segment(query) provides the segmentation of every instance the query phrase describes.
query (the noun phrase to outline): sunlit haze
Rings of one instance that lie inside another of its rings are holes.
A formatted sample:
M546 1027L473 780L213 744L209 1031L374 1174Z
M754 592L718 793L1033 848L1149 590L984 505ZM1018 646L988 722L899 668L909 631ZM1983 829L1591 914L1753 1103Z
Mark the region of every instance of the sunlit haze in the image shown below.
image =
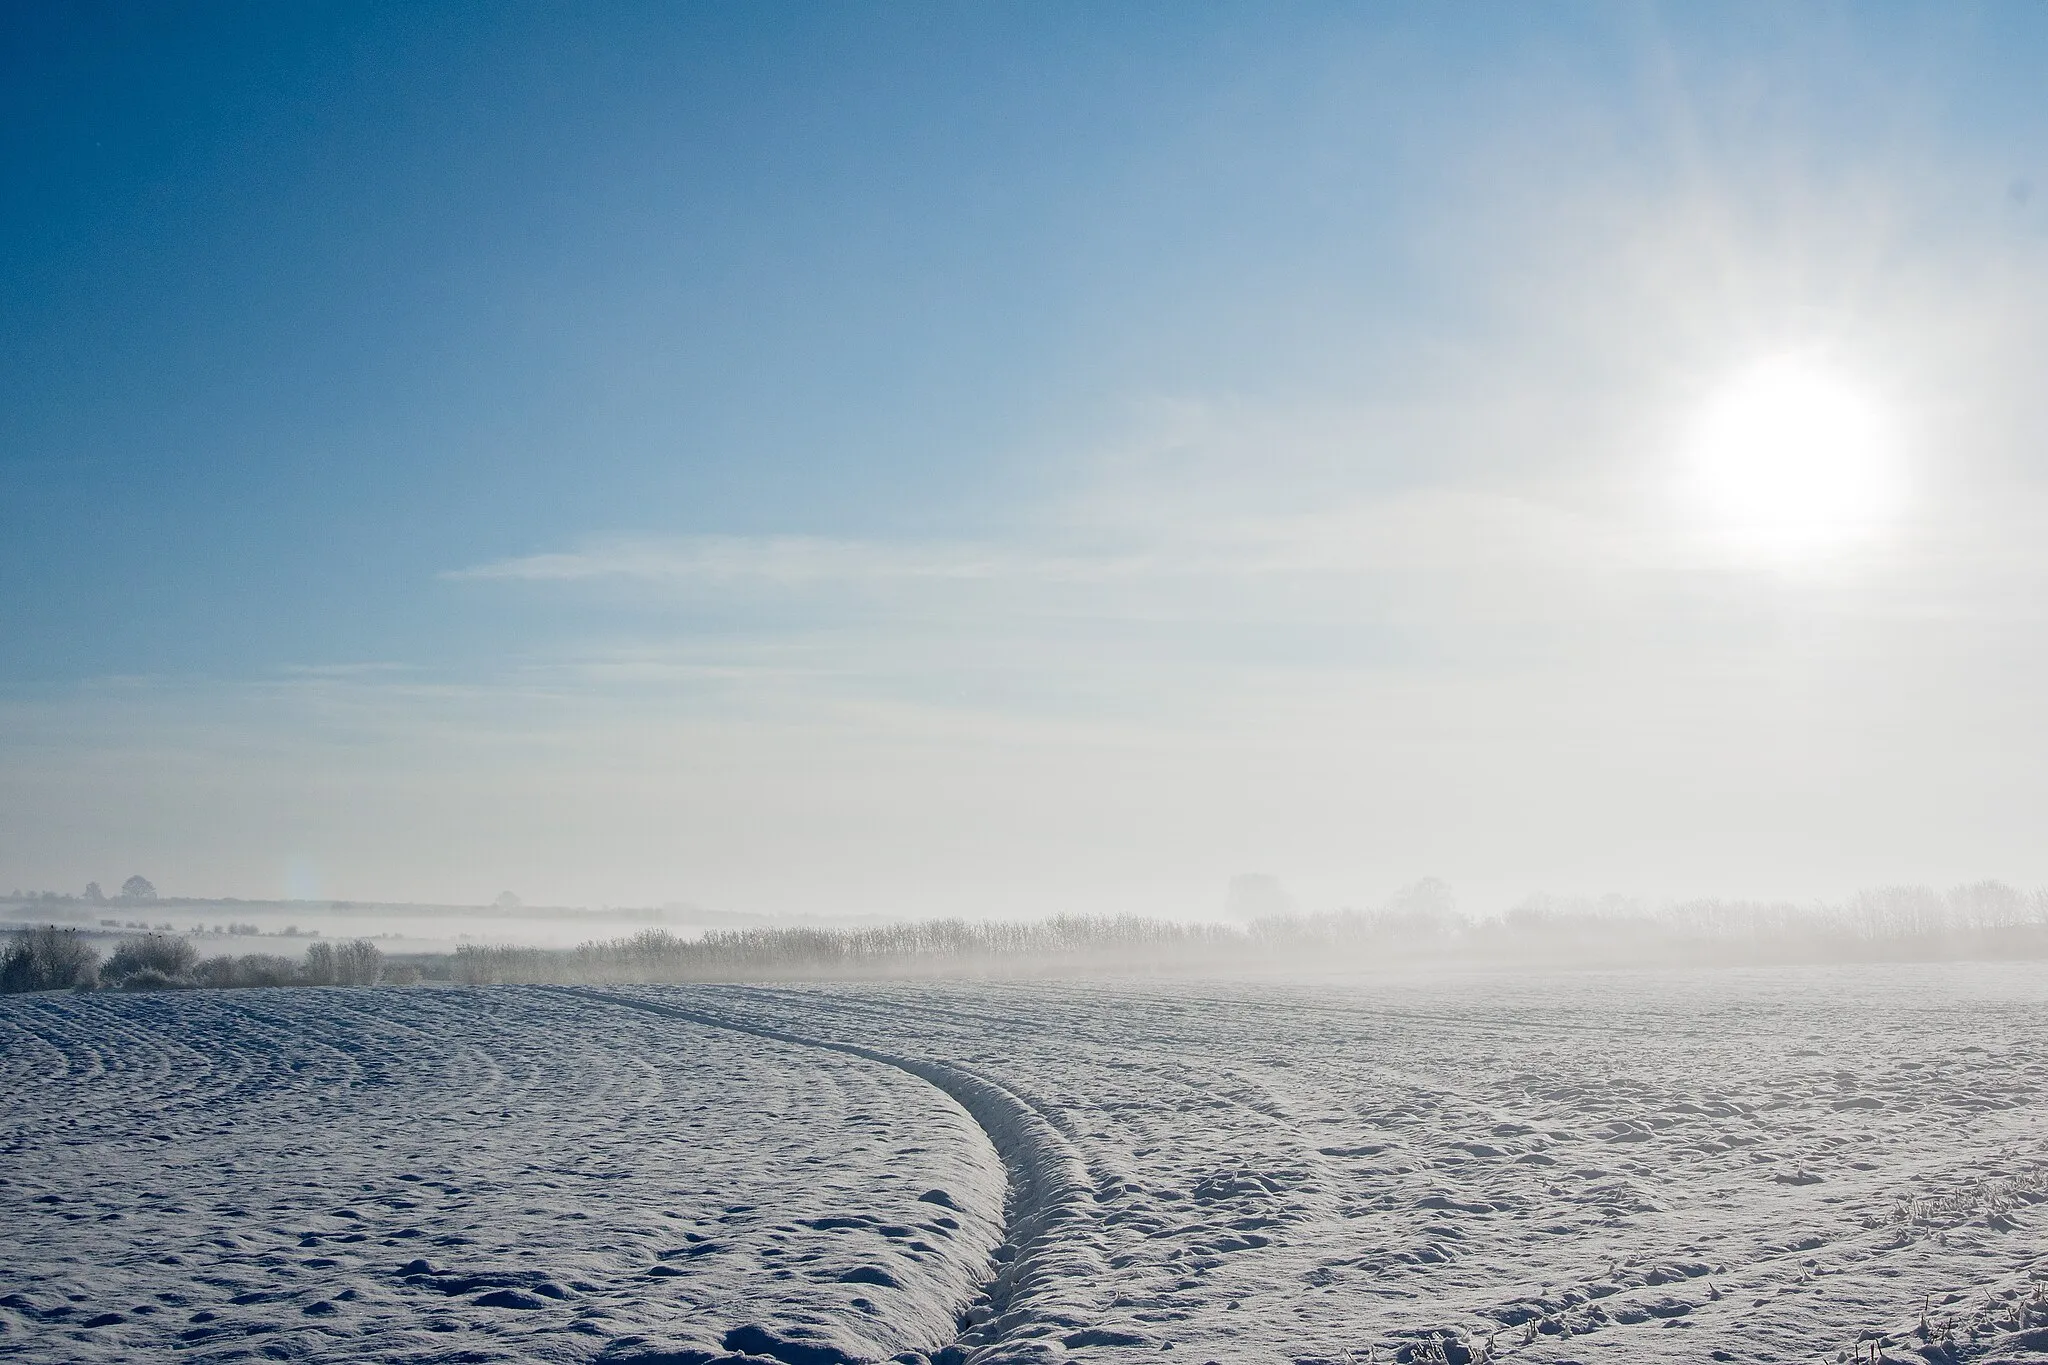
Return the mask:
M1765 555L1821 556L1881 531L1899 515L1905 494L1895 439L1880 401L1845 378L1798 357L1774 357L1756 364L1729 380L1701 415L1690 453L1691 489L1706 519L1745 549Z
M13 7L0 23L0 504L0 886L71 893L143 872L167 895L636 907L807 917L1229 915L1234 885L1304 913L1377 905L1429 877L1479 915L1543 897L1828 899L1878 885L2045 884L2048 493L2048 109L2038 96L2048 8L2025 5L794 7L504 5Z

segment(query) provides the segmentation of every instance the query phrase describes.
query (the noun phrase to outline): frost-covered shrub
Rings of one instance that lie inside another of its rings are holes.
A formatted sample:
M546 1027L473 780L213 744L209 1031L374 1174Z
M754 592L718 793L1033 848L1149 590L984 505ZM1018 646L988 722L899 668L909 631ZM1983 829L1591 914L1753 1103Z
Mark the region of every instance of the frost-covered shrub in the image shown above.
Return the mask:
M90 987L96 983L99 955L75 929L41 926L19 930L0 957L0 991L5 993Z
M301 961L270 954L248 954L237 957L220 956L198 963L190 974L199 984L211 987L277 987L295 985L375 985L384 973L384 954L371 942L359 939L338 944L319 942L310 945ZM409 968L411 982L419 980L418 968Z
M334 945L323 942L316 942L307 948L299 973L299 979L306 984L324 986L336 984L337 966Z
M142 991L172 989L187 989L195 987L198 983L189 976L170 976L154 968L144 968L129 973L120 979L119 988L124 991Z
M128 979L147 971L167 980L189 980L198 962L198 952L189 941L173 935L153 932L124 940L106 962L103 974L110 983L124 986Z
M399 986L409 986L418 984L422 979L422 972L418 966L409 962L399 962L386 968L383 979L387 984Z
M201 962L195 970L195 978L203 985L213 987L276 987L294 984L297 977L297 965L288 957L266 954L248 954L238 957L216 957Z
M373 943L365 939L356 939L336 946L333 951L335 985L368 986L376 984L383 970L383 953Z
M236 984L255 987L279 987L293 984L297 974L296 964L284 955L253 953L236 958Z
M366 986L376 984L383 969L383 954L373 943L363 938L337 944L318 941L307 948L298 978L303 984L316 985Z

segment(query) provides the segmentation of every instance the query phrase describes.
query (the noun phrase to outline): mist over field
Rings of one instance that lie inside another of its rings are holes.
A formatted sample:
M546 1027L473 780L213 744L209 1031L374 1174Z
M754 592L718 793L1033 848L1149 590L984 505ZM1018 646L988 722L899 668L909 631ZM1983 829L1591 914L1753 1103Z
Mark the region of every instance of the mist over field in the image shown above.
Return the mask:
M163 4L0 8L0 1357L344 1365L1639 1365L1640 1361L2048 1363L2048 539L2047 9L2038 4L1096 4Z
M493 905L476 907L140 900L95 903L51 895L14 901L16 934L63 935L82 953L134 951L138 941L183 945L166 985L334 984L332 968L280 967L306 943L317 958L336 942L364 944L414 981L580 984L956 976L1022 977L1071 974L1285 975L1430 969L1516 971L1571 969L1969 961L2048 961L2048 895L1989 881L1952 888L1894 887L1864 891L1836 904L1694 901L1651 908L1616 896L1590 902L1535 898L1495 916L1461 912L1450 887L1430 879L1405 889L1376 909L1300 914L1270 876L1234 878L1223 919L1180 921L1130 916L1058 916L1029 921L979 920L755 922L690 906L595 910L524 906L507 892ZM145 916L138 920L91 913L107 909Z

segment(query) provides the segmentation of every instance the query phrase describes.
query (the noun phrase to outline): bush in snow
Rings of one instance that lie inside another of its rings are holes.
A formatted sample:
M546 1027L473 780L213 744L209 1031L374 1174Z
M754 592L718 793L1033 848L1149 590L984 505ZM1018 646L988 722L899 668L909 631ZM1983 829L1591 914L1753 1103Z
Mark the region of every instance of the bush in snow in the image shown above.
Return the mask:
M304 984L323 986L336 984L335 952L332 944L320 942L307 947L299 973L299 978Z
M73 929L61 929L53 925L20 929L0 957L0 991L5 993L90 987L96 983L99 954Z
M293 985L297 978L297 964L284 956L265 954L248 954L240 957L216 957L201 962L195 970L195 978L203 985L213 987L273 987Z
M249 954L238 957L217 957L198 963L189 974L200 984L211 987L275 987L295 985L333 986L366 986L376 984L384 973L383 952L367 940L359 939L338 944L319 941L309 946L301 962L271 954ZM411 968L411 980L418 980L417 968Z
M383 972L383 953L367 939L356 939L333 948L335 985L374 986Z
M358 939L337 945L324 942L314 943L307 949L299 979L309 985L367 986L376 984L382 970L383 956L380 950L368 940Z
M167 984L173 982L189 982L198 960L197 951L189 941L173 935L153 932L124 940L107 961L103 974L109 983L135 989L149 989L147 985L128 987L129 979L147 973Z
M142 991L172 989L188 989L196 987L199 983L189 976L170 976L152 967L131 972L119 980L119 989L126 991Z

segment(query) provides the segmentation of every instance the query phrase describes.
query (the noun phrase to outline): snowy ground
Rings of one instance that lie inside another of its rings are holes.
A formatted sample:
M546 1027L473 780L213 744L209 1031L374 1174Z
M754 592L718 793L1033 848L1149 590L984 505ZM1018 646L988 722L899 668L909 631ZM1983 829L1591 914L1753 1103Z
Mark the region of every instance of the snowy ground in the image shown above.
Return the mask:
M0 1113L8 1155L0 1201L0 1352L37 1360L276 1358L337 1361L706 1360L748 1352L794 1365L884 1359L1252 1362L1378 1360L1836 1360L1887 1333L1887 1359L2048 1360L2048 1303L2031 1308L2033 1274L2048 1278L2047 982L2036 967L1915 967L1326 982L911 983L874 986L302 991L0 1001Z
M0 1007L5 1188L0 1190L0 1350L36 1360L576 1361L696 1347L698 1360L776 1333L862 1359L948 1342L999 1238L1004 1174L975 1124L939 1090L907 1074L852 1058L538 991L386 989L253 991L14 999Z

